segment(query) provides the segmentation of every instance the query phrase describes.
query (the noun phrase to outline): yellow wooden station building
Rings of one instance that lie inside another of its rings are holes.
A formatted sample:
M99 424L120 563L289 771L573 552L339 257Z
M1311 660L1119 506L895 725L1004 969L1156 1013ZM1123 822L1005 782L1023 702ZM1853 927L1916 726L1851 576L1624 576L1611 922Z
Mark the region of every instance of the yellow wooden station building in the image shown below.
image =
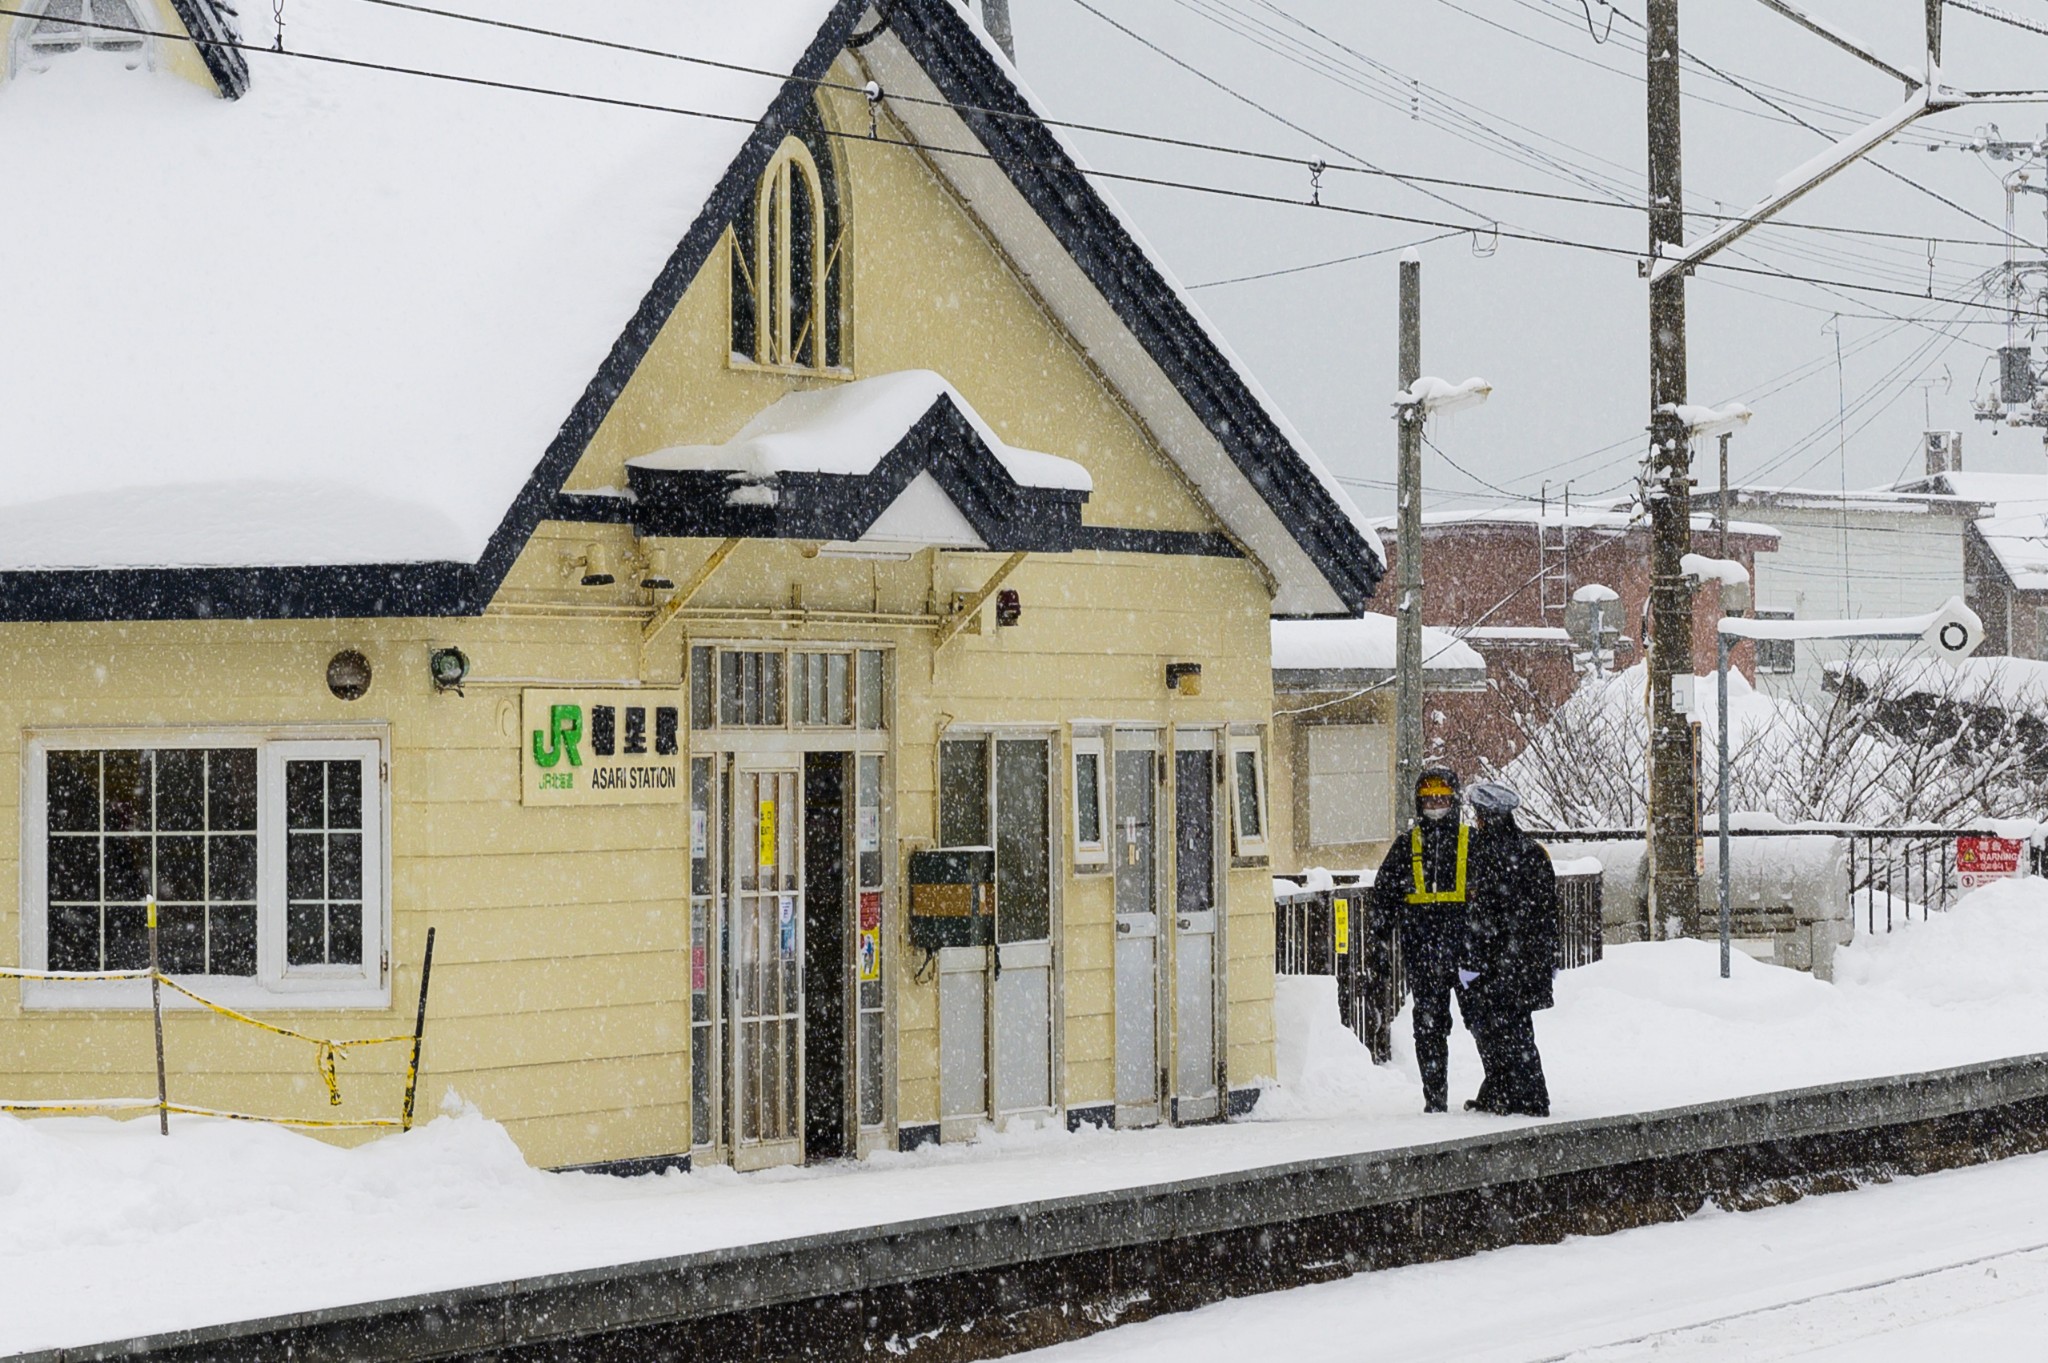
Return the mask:
M1289 819L1267 803L1273 619L1356 616L1382 570L1340 493L1023 93L1003 55L951 0L619 0L587 10L508 0L429 16L352 0L291 0L278 23L203 0L29 0L1 37L0 179L49 191L11 202L0 364L0 800L0 964L92 974L146 962L145 904L160 903L163 970L229 1007L323 1038L408 1031L427 929L437 930L421 1103L452 1089L504 1124L534 1163L636 1168L685 1160L756 1168L955 1140L1020 1120L1137 1125L1227 1118L1273 1070L1270 864ZM0 1100L146 1095L156 1080L142 980L0 981ZM306 1047L185 1005L165 1019L169 1090L190 1105L303 1119L394 1110L403 1048L344 1052L334 1108Z

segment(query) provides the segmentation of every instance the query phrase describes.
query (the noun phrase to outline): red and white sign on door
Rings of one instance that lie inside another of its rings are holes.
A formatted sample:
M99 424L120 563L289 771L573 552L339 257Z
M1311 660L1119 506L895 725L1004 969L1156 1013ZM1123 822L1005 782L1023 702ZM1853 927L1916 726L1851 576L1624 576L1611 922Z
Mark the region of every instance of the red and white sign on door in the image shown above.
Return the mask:
M1958 837L1956 847L1956 865L1961 887L1966 890L2020 874L2025 843L2020 840L1983 836L1967 835Z

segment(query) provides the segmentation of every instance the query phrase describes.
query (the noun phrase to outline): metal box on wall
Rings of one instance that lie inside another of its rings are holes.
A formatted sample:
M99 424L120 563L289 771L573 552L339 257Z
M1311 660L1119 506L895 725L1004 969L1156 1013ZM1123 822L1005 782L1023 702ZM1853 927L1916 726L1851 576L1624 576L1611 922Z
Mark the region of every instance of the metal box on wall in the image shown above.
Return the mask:
M909 866L909 926L911 945L930 952L947 947L987 946L994 940L995 886L995 853L991 847L922 849L911 854Z

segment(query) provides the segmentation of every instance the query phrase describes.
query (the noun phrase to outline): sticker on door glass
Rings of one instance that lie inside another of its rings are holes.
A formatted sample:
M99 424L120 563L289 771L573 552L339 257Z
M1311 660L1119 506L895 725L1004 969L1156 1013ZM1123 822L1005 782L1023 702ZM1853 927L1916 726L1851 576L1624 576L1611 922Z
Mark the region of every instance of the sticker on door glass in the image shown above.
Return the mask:
M762 799L758 805L758 844L757 863L764 868L771 868L776 865L777 851L777 815L776 802L771 799Z
M879 849L879 808L874 806L861 806L858 811L857 830L858 852L871 852Z
M860 933L859 948L859 980L864 983L878 981L880 977L880 933L878 929L863 928Z
M779 896L778 917L780 937L780 951L784 957L793 957L796 952L796 897L790 893Z
M708 984L708 948L702 945L693 946L691 971L692 991L701 992L706 991Z
M698 808L691 811L691 835L692 855L697 858L703 858L707 852L707 810Z
M859 897L859 925L862 931L878 930L880 926L882 895L881 890L863 890Z

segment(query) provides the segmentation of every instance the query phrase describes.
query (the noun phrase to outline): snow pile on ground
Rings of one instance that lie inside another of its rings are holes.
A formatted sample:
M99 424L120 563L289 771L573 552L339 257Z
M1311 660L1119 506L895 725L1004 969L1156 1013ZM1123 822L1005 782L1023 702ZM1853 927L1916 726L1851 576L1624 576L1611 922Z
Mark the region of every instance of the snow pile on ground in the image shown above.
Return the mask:
M13 1231L0 1245L0 1353L78 1344L905 1220L1452 1139L1530 1121L1457 1111L1480 1081L1476 1053L1462 1027L1452 1034L1451 1114L1423 1115L1408 1017L1395 1023L1392 1064L1379 1068L1337 1019L1334 981L1309 977L1277 981L1278 1075L1248 1122L1130 1132L1068 1131L1056 1121L869 1160L741 1176L721 1168L627 1179L529 1169L500 1125L463 1108L412 1132L346 1151L278 1128L176 1118L168 1141L146 1120L0 1118L0 1221ZM1721 980L1717 944L1685 941L1610 947L1603 962L1563 973L1556 1007L1536 1016L1557 1119L1592 1118L2048 1051L2048 880L2005 882L1966 896L1952 912L1843 949L1834 985L1735 955L1732 979Z
M1332 976L1284 976L1276 980L1275 1019L1277 1084L1263 1093L1255 1114L1262 1120L1282 1120L1385 1104L1410 1093L1414 1085L1396 1067L1374 1065L1367 1050L1341 1020L1338 1010L1337 981Z

